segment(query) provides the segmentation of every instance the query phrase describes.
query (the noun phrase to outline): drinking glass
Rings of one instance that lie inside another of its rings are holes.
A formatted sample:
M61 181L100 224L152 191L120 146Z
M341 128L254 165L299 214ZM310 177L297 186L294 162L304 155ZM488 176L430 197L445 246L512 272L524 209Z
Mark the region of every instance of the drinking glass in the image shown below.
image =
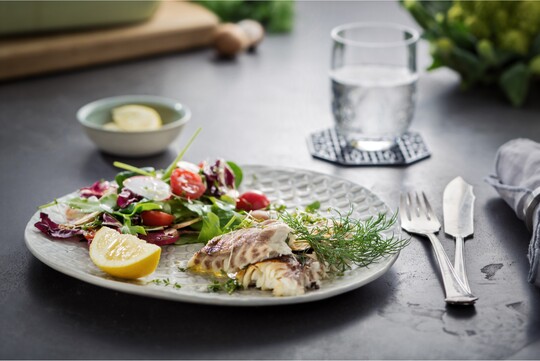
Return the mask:
M391 148L399 137L409 128L414 113L418 75L416 65L416 45L420 35L416 30L398 24L378 22L366 22L345 24L334 28L331 33L333 45L330 75L332 87L332 109L337 131L342 134L350 145L363 150L374 151Z

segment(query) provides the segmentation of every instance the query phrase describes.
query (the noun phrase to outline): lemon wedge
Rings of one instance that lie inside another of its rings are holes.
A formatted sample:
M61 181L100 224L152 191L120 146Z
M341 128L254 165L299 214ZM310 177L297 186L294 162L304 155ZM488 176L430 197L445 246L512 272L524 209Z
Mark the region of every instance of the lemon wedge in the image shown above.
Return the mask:
M91 259L95 265L105 272L113 276L128 279L134 279L148 275L154 272L158 265L161 253L161 248L156 245L148 243L132 235L122 234L108 227L102 227L95 235L90 246L89 253Z
M143 131L159 129L162 125L162 121L160 115L153 109L149 107L141 105L137 105L126 105L115 108L112 111L112 117L115 124L121 129L127 131Z

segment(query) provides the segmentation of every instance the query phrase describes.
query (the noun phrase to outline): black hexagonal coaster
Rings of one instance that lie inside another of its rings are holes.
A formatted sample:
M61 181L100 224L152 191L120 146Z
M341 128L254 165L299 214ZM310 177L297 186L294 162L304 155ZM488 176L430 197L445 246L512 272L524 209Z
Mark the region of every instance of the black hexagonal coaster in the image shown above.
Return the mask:
M407 165L428 158L431 154L420 134L415 132L407 132L398 138L395 145L389 149L381 151L367 151L356 148L347 142L343 136L333 128L330 128L310 134L307 140L309 150L313 157L337 164L351 166L374 166Z

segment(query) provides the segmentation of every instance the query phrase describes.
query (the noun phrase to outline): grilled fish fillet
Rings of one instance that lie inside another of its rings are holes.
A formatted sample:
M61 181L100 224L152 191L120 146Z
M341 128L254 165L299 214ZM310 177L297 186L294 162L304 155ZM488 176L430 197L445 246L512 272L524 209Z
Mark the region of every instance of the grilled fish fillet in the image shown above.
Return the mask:
M265 221L258 227L242 229L216 237L209 241L201 250L194 254L188 262L187 266L191 271L201 273L210 273L215 275L219 275L223 272L230 273L235 273L249 265L268 259L286 255L292 254L292 251L286 242L288 236L291 230L286 224L278 221Z
M272 290L274 296L295 296L304 294L306 288L318 288L322 272L319 262L310 258L306 259L306 263L302 264L293 256L289 255L277 258L266 260L250 265L244 270L237 273L236 278L244 288L254 286L263 290Z

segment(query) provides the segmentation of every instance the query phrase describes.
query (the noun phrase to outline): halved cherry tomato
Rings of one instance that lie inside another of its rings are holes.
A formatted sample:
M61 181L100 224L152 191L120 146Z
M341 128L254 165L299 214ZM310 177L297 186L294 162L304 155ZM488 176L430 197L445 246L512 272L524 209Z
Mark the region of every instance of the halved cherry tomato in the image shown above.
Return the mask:
M173 193L180 196L190 199L197 199L201 197L206 190L206 186L202 180L199 174L193 172L189 170L177 168L173 172L170 179L171 188Z
M88 245L90 245L95 235L96 231L97 230L86 230L88 231L84 231L83 236L87 241L88 243Z
M145 211L141 212L141 216L143 224L147 226L157 227L170 225L174 220L174 216L165 212L152 210L153 211Z
M238 199L236 204L236 208L240 210L249 211L263 209L269 206L270 202L264 193L257 191L247 191L241 195Z

